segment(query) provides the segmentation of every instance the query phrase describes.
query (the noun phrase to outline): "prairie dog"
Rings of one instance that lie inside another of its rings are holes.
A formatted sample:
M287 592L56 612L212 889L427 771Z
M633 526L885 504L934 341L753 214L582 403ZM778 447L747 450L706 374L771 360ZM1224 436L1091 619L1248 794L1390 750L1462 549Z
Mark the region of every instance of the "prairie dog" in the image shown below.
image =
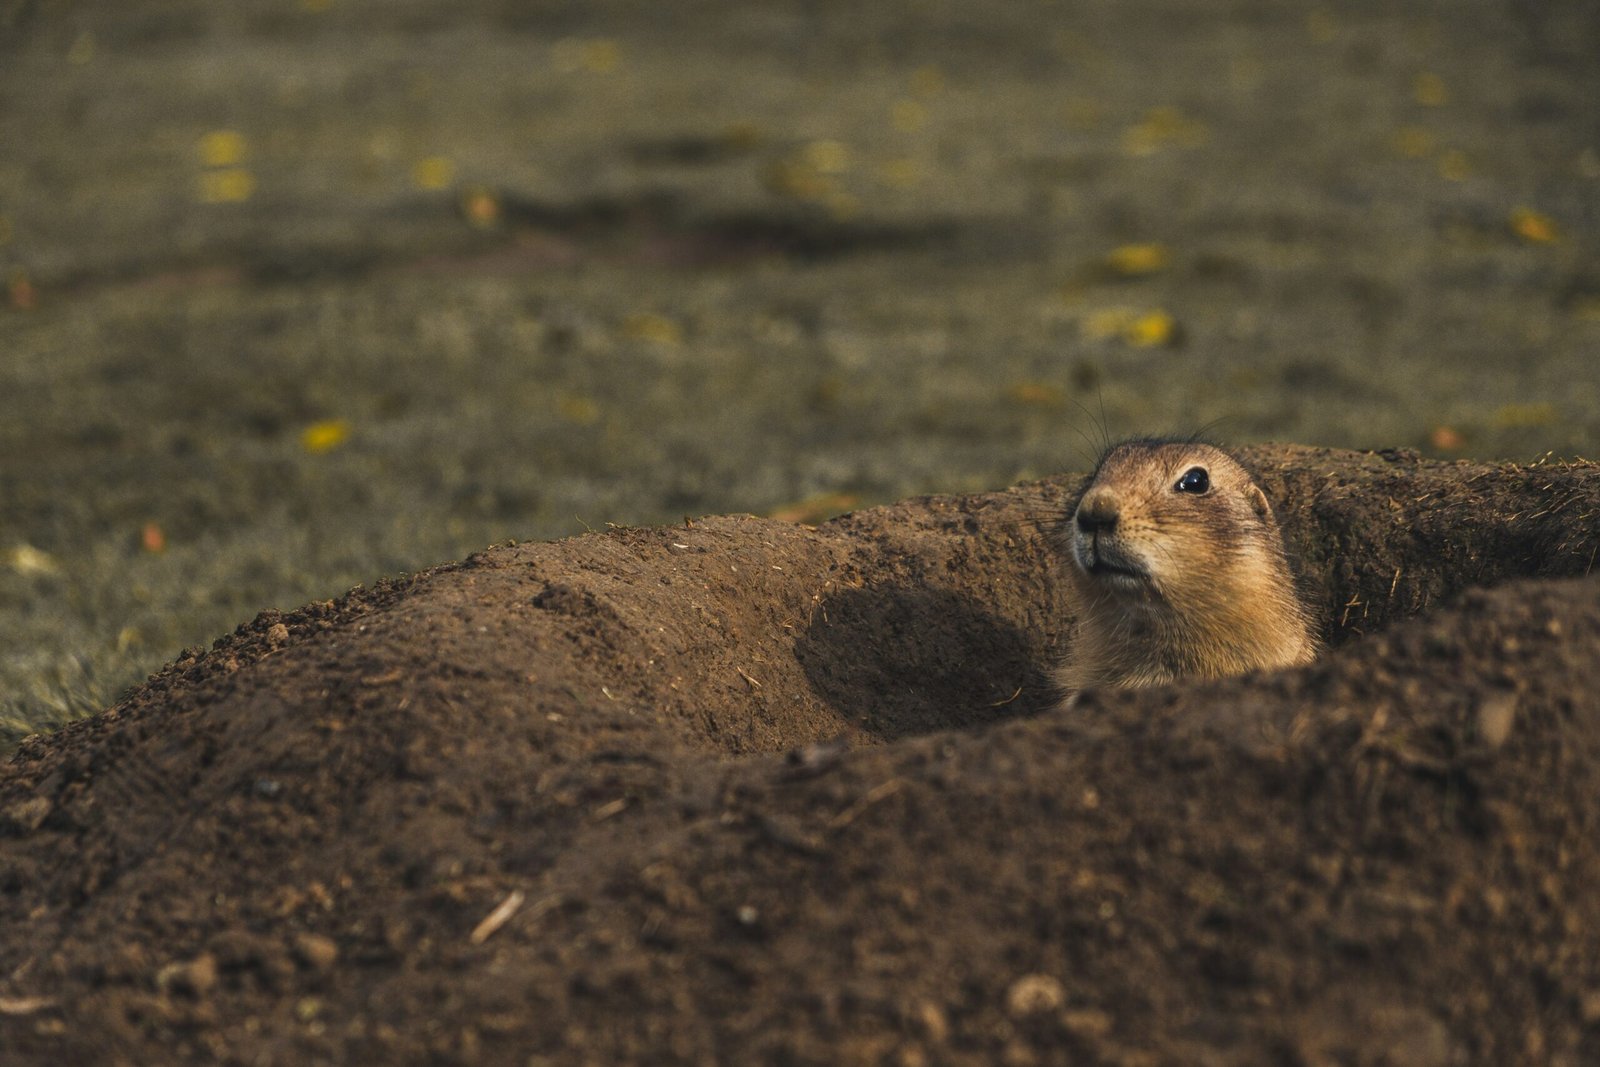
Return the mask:
M1217 677L1308 663L1319 648L1286 558L1281 535L1267 497L1251 476L1229 453L1210 445L1182 441L1132 440L1113 446L1102 457L1061 532L1071 557L1067 569L1078 625L1056 677L1069 704L1085 687L1138 687L1162 684L1181 677Z

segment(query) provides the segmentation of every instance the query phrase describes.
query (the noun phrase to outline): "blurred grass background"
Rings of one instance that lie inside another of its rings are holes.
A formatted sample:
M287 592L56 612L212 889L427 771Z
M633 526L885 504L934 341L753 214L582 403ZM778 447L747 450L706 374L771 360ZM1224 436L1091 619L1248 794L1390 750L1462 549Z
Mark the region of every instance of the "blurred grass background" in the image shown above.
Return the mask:
M188 645L203 644L266 607L287 608L512 538L537 539L708 512L749 511L805 520L913 493L990 488L1087 463L1085 437L1136 432L1214 427L1215 435L1492 458L1594 454L1600 433L1600 9L1586 0L1308 3L1243 0L1001 0L997 2L585 2L0 0L0 734L13 737L98 709Z

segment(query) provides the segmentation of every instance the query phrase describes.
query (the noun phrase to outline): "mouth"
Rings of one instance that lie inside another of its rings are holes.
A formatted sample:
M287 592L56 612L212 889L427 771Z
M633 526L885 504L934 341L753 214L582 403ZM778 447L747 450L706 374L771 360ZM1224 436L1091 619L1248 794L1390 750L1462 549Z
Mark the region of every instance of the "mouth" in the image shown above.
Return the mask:
M1096 540L1079 543L1076 555L1079 567L1087 576L1112 586L1128 588L1149 584L1151 576L1148 571L1120 553L1114 551L1108 552L1106 546Z
M1086 573L1096 577L1112 579L1126 579L1144 581L1148 579L1146 572L1124 564L1110 562L1103 556L1097 556L1085 569Z

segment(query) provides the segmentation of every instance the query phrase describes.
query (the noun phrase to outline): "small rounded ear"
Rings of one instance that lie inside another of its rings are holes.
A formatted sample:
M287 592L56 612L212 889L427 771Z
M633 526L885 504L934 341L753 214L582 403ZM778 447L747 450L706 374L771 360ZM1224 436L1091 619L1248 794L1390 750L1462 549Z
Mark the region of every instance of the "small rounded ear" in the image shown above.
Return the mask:
M1251 507L1260 518L1267 521L1272 521L1272 511L1269 503L1263 491L1259 486L1251 484L1246 495Z

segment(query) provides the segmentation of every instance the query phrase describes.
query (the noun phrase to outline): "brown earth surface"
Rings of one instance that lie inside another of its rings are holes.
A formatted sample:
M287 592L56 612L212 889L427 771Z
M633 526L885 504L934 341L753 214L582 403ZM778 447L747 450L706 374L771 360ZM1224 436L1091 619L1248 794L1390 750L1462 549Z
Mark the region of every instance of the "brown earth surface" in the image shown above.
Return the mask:
M1285 446L1248 449L1303 561L1332 650L1309 669L1131 693L1092 693L1070 712L1053 711L1047 671L1071 632L1049 526L1076 480L1066 476L987 495L924 498L846 516L817 528L738 516L498 548L406 579L255 621L174 663L109 712L23 744L0 783L0 1059L5 1063L310 1063L1471 1064L1600 1063L1600 592L1589 575L1600 547L1600 470L1594 464L1495 466Z

